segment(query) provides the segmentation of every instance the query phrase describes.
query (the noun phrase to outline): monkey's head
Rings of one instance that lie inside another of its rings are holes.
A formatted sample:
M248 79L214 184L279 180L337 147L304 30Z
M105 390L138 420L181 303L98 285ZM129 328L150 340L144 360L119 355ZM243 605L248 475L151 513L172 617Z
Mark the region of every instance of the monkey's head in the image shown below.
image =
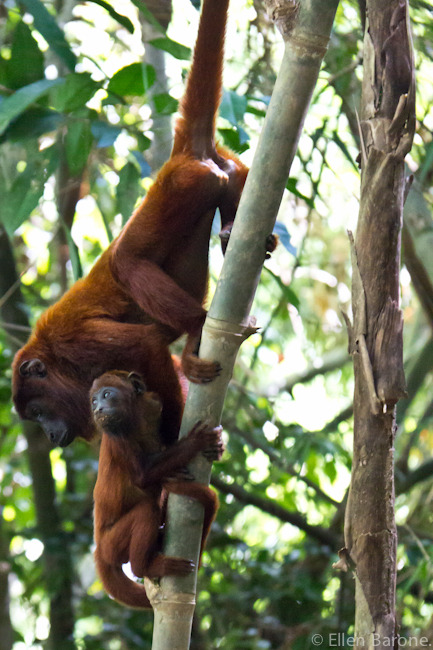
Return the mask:
M59 368L59 364L53 364L38 351L36 356L32 350L25 347L16 354L13 364L12 395L17 414L24 420L30 420L39 424L50 441L55 446L68 446L78 435L88 440L94 435L94 426L88 404L88 393L89 385L73 377L66 367Z
M155 425L159 420L162 408L161 401L156 393L146 391L146 386L141 376L137 372L109 371L97 378L93 383L90 393L90 403L95 424L100 431L113 436L128 436L136 431L141 430L143 421L150 425Z

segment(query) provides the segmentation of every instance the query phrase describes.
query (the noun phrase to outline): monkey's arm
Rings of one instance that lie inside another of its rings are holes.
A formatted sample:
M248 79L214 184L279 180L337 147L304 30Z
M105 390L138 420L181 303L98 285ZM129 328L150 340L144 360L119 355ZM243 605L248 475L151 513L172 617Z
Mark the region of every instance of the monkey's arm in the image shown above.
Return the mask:
M149 455L140 475L136 481L136 483L142 490L152 484L168 478L177 470L185 466L195 455L201 451L209 460L218 460L221 456L223 452L223 443L221 437L222 427L217 427L213 428L198 422L187 436L165 450Z
M194 335L199 333L207 313L199 303L184 290L155 263L147 259L139 259L125 255L112 263L113 274L144 312L156 320L174 329L179 335L184 332Z

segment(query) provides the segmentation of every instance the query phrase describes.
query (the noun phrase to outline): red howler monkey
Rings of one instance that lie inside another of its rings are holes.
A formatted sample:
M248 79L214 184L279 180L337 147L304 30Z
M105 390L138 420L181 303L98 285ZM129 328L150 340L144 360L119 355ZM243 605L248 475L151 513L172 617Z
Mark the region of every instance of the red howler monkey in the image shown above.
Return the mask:
M229 0L204 0L194 57L175 132L173 151L144 200L117 238L96 263L87 277L79 281L54 305L41 316L28 342L16 355L13 364L13 398L18 414L23 418L39 422L54 445L66 446L77 436L89 439L94 431L87 395L93 380L112 367L141 373L150 389L158 393L162 401L161 435L164 443L169 444L177 439L183 405L177 374L167 346L183 333L189 334L182 359L184 372L192 382L210 381L220 371L218 362L199 359L194 354L206 313L202 306L207 286L209 237L214 213L218 206L222 217L222 234L229 232L248 170L231 152L215 145L215 121L221 95L224 34Z
M202 551L218 506L217 495L208 487L185 479L191 478L185 466L200 451L210 460L218 460L222 454L221 427L211 428L198 423L186 437L163 451L158 429L162 403L155 393L147 392L141 377L135 373L112 371L95 380L91 389L90 398L95 424L102 434L97 482L94 491L94 524L96 548L95 557L98 572L107 592L118 601L131 607L146 608L150 606L144 587L129 579L122 570L122 564L129 562L135 576L155 578L167 575L186 575L194 569L194 564L189 560L161 555L161 528L164 524L166 496L170 491L200 500L205 510L202 543Z

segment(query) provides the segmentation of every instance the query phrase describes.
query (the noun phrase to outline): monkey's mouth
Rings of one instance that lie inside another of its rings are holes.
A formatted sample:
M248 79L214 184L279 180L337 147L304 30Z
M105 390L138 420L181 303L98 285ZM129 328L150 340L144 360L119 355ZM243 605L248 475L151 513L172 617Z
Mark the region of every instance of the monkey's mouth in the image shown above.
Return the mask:
M125 421L125 416L121 414L116 410L107 409L103 411L94 412L94 419L97 426L102 430L112 435L119 436L125 435L129 430L128 422Z

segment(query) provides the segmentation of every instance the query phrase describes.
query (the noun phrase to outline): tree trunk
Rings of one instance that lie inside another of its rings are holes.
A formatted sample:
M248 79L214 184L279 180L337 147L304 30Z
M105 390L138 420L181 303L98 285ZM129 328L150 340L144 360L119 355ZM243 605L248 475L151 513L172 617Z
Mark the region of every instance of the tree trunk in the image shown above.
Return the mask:
M200 357L219 360L223 368L221 376L209 385L191 385L180 433L184 437L198 419L215 425L220 421L226 390L240 344L254 330L249 323L249 313L265 256L267 238L272 231L283 192L328 41L339 0L315 0L305 3L283 0L278 4L274 1L269 3L273 18L280 28L286 40L285 53L256 153L242 197L215 295L203 330ZM184 650L188 648L195 602L196 574L185 578L164 577L159 588L151 587L155 618L153 650ZM191 559L197 563L202 525L202 509L200 505L177 495L170 495L164 548L167 554ZM193 462L190 468L197 481L209 483L211 465L201 456Z
M56 500L54 479L52 475L48 441L39 426L26 421L23 425L23 432L26 438L28 447L27 452L32 479L38 532L44 545L44 574L48 597L50 601L50 635L47 646L48 650L75 650L73 634L75 620L72 605L72 563L67 541L62 533ZM9 239L4 229L0 226L0 257L2 261L2 272L0 276L0 295L5 295L11 287L16 286L15 290L1 306L1 313L4 321L23 326L29 325L26 313L23 308L24 302L20 289ZM13 343L11 347L16 349L19 347Z
M147 156L153 172L157 172L169 158L173 142L172 139L171 116L158 114L155 107L154 96L163 93L168 93L168 83L165 70L166 56L163 51L152 46L148 41L161 36L156 30L154 26L147 22L143 14L139 13L139 17L142 30L142 40L145 47L144 61L153 66L156 72L156 81L154 85L148 92L149 103L152 109L153 133L153 141ZM147 8L166 31L170 22L172 14L172 0L144 0Z
M394 486L393 449L395 425L395 403L406 394L402 358L402 316L399 306L400 243L403 206L409 185L405 177L404 157L411 147L415 123L414 100L413 59L406 0L368 0L367 5L367 21L364 43L364 74L361 115L361 203L355 243L351 237L353 273L352 295L354 320L353 327L349 324L349 345L354 361L355 384L354 405L354 444L352 477L345 524L345 549L342 553L342 565L347 564L354 569L356 586L356 609L355 634L366 648L394 647L396 632L395 607L396 553L397 536L394 515Z

